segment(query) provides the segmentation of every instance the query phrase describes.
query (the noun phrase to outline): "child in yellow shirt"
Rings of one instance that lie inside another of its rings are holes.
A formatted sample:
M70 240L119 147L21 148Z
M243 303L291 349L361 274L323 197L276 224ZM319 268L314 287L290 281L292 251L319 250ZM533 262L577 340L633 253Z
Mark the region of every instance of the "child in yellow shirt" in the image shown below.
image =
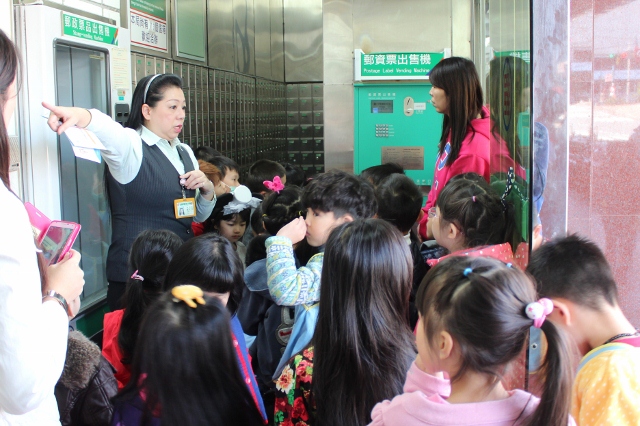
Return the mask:
M554 305L553 313L547 318L571 335L583 357L579 365L572 393L572 415L579 426L604 425L640 425L640 333L627 319L618 305L617 288L609 265L600 249L592 242L576 236L570 236L549 242L533 253L527 270L536 280L540 296L550 298Z

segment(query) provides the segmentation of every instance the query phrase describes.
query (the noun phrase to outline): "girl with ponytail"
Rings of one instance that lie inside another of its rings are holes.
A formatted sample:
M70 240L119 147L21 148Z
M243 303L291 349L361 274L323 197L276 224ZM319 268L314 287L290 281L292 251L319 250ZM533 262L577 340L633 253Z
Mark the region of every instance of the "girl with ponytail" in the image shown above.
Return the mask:
M104 357L115 367L119 390L123 389L129 381L131 374L131 364L143 316L149 306L156 300L163 290L163 283L168 265L174 254L182 243L182 239L173 232L165 230L145 230L139 234L132 246L129 258L129 277L124 297L124 309L116 310L105 315L104 321L103 347L102 352Z
M492 425L553 426L576 425L569 415L572 374L570 350L563 333L545 318L553 311L553 303L548 299L537 299L534 283L523 272L494 259L486 258L453 257L443 261L429 271L418 292L416 300L420 316L417 328L418 357L409 370L402 395L379 404L372 411L372 425L401 425L405 426L445 424L470 425ZM542 391L540 398L522 390L507 391L501 380L523 349L531 326L540 328L545 335L548 347L540 372ZM443 371L450 380L442 378Z
M431 208L429 212L432 230L436 242L451 254L436 259L430 259L426 262L431 266L450 256L489 256L507 263L514 263L513 249L519 242L515 225L515 213L514 206L495 192L489 184L480 176L474 173L465 173L452 178L440 194L435 206Z

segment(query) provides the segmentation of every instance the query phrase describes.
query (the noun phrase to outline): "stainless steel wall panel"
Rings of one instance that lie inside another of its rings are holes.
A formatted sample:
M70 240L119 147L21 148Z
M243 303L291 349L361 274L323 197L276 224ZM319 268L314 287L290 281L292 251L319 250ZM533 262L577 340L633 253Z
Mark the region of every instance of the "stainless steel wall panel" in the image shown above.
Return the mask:
M325 165L327 169L339 169L349 172L353 172L353 159L354 145L353 140L354 130L353 107L354 102L353 97L353 87L349 85L325 85L324 92L324 96L325 108L324 112L325 132L324 144L325 150Z
M355 47L366 52L439 51L451 47L452 39L452 0L431 0L427 1L405 0L390 1L386 0L353 0L353 27ZM465 24L470 26L470 21Z
M229 0L208 0L208 16L207 25L209 66L227 70L234 70L234 41L233 37L234 31L233 2Z
M289 82L310 81L323 81L323 16L322 12L323 4L322 0L284 0L284 43L285 65L285 81Z
M255 75L269 79L272 78L271 63L271 19L270 0L254 0L255 32Z
M284 31L283 0L270 0L271 38L271 79L278 81L285 82L284 63Z
M254 10L253 0L233 0L233 30L235 54L235 59L234 70L239 73L250 74L255 74L255 33Z

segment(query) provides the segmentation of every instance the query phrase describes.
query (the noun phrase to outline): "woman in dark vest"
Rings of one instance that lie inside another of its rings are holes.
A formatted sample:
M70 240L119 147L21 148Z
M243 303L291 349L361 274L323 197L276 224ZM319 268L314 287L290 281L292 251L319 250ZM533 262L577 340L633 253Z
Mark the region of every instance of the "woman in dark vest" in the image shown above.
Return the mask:
M107 298L110 309L118 309L128 276L127 260L132 242L140 232L146 229L165 229L175 232L185 241L193 236L191 225L192 221L204 222L210 215L216 200L215 192L225 193L225 188L218 182L213 183L201 171L190 147L180 142L178 137L183 127L186 106L185 97L181 87L182 80L174 74L158 74L141 79L134 90L130 116L124 128L106 115L95 109L88 110L74 107L59 107L42 102L51 112L48 123L52 130L61 135L67 128L74 126L86 128L96 134L106 148L101 153L108 167L106 175L112 223L112 241L108 252L106 272L109 284Z

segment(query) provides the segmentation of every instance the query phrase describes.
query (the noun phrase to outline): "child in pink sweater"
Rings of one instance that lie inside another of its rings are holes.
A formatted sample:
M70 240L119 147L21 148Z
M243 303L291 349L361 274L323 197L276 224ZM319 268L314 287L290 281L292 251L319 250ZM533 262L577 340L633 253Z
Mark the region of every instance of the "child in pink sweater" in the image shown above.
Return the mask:
M377 404L372 411L372 425L538 425L555 426L576 425L569 415L572 372L570 353L563 334L545 318L554 307L548 298L537 300L534 285L522 271L490 258L451 257L439 263L429 271L418 292L416 302L420 315L417 327L418 357L409 370L403 393L392 400ZM507 391L500 380L511 362L518 357L527 341L528 330L532 325L542 329L548 342L548 350L541 371L543 386L542 397L538 398L523 390ZM451 380L442 379L443 373Z

